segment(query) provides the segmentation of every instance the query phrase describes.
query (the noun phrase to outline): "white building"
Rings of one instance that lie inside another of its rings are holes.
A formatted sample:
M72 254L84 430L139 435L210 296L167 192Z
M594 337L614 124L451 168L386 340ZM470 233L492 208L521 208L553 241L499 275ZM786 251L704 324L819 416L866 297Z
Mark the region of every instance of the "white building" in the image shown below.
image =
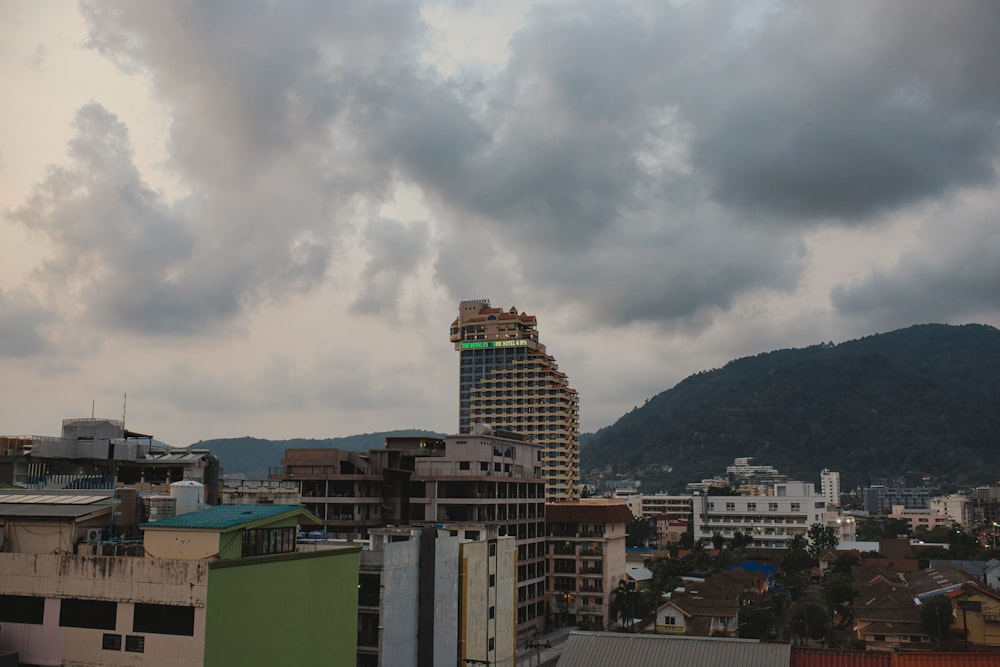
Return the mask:
M728 496L702 495L694 497L694 538L709 543L716 532L729 540L737 532L751 536L753 547L784 548L795 535L805 536L812 523L824 523L826 499L816 492L813 483L792 481L775 484L773 496Z
M934 497L929 500L930 510L946 516L953 523L957 523L964 526L968 524L970 519L969 506L969 500L968 496L961 494L951 494L949 495Z
M833 506L840 507L840 502L841 488L839 471L832 470L825 468L820 472L821 486L821 494L825 497L828 504Z

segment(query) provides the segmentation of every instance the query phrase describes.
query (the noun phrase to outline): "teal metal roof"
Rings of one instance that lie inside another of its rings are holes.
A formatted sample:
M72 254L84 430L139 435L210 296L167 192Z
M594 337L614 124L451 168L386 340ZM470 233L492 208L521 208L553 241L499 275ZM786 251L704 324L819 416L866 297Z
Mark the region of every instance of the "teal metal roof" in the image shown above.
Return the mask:
M294 512L308 514L302 505L263 505L237 504L235 505L218 505L201 510L142 524L143 529L160 528L221 529L223 530L246 524L277 517Z

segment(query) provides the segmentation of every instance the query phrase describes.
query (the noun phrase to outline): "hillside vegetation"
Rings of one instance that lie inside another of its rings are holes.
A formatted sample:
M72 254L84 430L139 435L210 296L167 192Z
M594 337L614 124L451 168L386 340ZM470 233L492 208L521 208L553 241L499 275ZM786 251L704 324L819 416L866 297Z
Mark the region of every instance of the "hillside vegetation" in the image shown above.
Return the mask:
M1000 331L984 325L922 325L834 345L830 343L766 353L733 361L722 368L693 375L596 433L581 450L584 472L609 466L617 473L645 475L643 490L666 489L677 493L688 482L720 474L736 456L754 456L757 463L773 465L794 478L816 481L823 466L841 470L843 488L868 483L871 475L930 475L934 484L996 483L1000 474Z
M409 429L322 439L310 439L298 438L286 440L270 440L251 437L243 437L205 440L192 444L188 448L209 448L220 460L224 475L241 477L251 480L267 479L269 468L279 466L285 450L291 448L335 448L353 451L364 451L383 448L386 436L407 435L437 435L429 430Z

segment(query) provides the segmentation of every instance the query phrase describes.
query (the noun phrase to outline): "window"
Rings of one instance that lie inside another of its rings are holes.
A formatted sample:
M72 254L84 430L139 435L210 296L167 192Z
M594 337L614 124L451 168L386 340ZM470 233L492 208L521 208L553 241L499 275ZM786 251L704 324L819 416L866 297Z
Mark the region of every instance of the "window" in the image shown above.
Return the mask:
M496 583L496 575L494 574L490 574L489 577L489 587L495 587Z
M495 650L495 638L491 637L488 640L488 651L492 652L493 651Z
M816 509L825 509L826 504L825 501L819 501L815 502L814 507Z
M495 618L495 608L496 607L492 606L488 608L488 618L491 619Z
M295 527L244 529L242 536L242 548L241 553L242 557L294 552L296 548L295 539Z
M110 634L104 633L102 639L102 650L109 650L120 651L122 648L122 635L116 634Z
M468 461L460 461L459 464L459 469L462 470L470 470L470 462Z
M133 632L139 632L171 635L194 636L194 607L145 603L135 603L133 613Z
M733 502L728 502L724 505L726 506L726 511L735 511L735 503Z
M877 634L873 636L875 641L883 642L886 640L886 636Z
M775 512L773 511L778 511L778 503L773 502L768 504L768 511Z
M750 511L755 511L757 510L757 506L756 502L751 502L747 503L747 510Z
M145 638L143 636L127 635L125 642L125 651L141 653L144 653L144 642Z
M44 598L32 596L0 595L0 622L34 624L39 625L43 624L44 608Z
M116 626L117 603L106 601L75 599L62 599L60 607L59 627L70 627L111 630L115 630Z
M715 509L715 503L713 502L709 502L708 504L708 508L710 511L714 511Z
M796 512L800 511L801 507L800 503L794 502L790 504L790 507L791 511Z

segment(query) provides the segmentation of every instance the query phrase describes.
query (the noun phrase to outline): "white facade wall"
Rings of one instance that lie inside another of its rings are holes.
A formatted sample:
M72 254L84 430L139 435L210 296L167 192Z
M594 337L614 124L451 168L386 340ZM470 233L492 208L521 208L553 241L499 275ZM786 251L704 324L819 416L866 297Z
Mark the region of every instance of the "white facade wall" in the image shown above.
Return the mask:
M828 504L840 507L840 497L841 493L840 474L838 471L834 471L827 469L823 469L820 474L821 482L821 492Z
M969 500L967 496L960 494L952 494L948 495L931 498L929 502L931 510L944 515L948 517L951 522L960 524L964 526L968 524L970 518L969 513Z
M812 483L788 482L775 485L775 496L725 496L703 495L694 497L694 538L709 544L714 534L718 533L730 540L737 531L752 536L752 546L770 548L784 548L795 535L805 536L812 523L822 523L827 500L815 491Z

